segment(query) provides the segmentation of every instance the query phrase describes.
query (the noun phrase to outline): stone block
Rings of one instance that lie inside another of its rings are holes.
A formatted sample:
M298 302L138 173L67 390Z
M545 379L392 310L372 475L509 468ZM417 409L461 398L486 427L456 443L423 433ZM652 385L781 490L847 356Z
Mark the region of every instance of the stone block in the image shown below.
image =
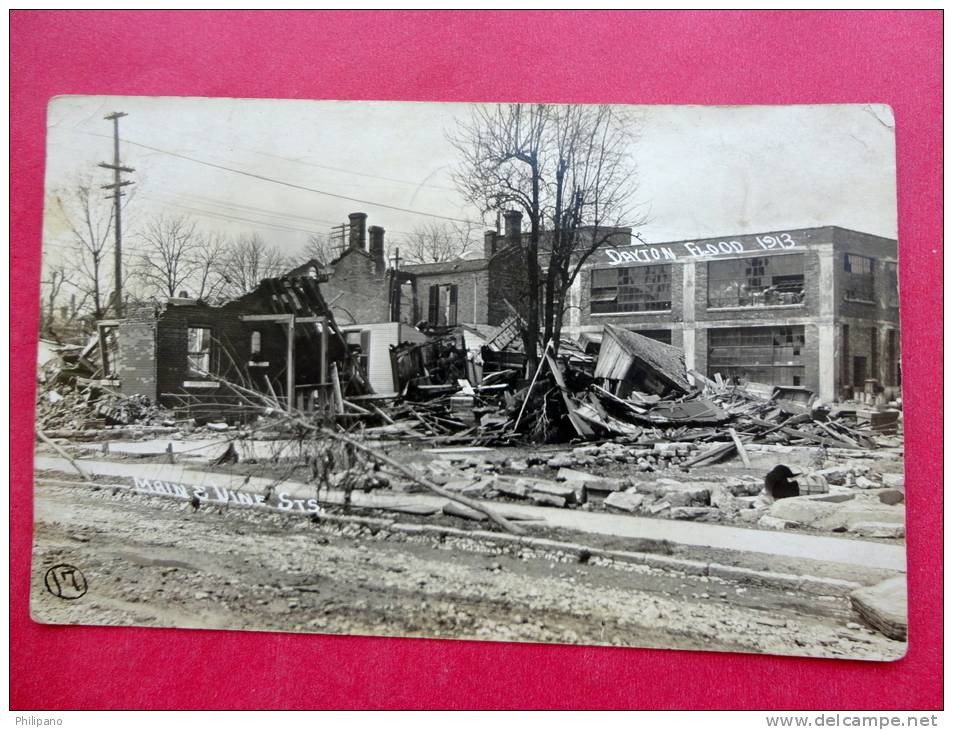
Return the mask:
M534 491L529 494L529 499L535 504L543 506L560 507L565 507L567 500L563 497L557 496L557 495Z
M904 500L904 493L897 489L885 489L878 492L878 497L881 503L889 505L894 505L902 503Z
M907 637L907 592L905 576L899 576L882 582L874 586L859 589L850 594L851 605L865 623L892 639L899 641L905 641Z
M636 493L618 492L613 492L606 497L604 503L607 508L617 511L633 513L638 511L645 499L644 495Z
M884 487L902 490L904 489L904 474L886 473L881 476L881 480Z
M505 496L516 498L525 498L530 490L528 484L523 480L516 480L515 482L503 479L496 479L492 487Z
M905 534L905 524L873 522L857 522L850 526L850 531L862 537L875 538L902 538Z
M709 507L672 507L670 515L673 519L688 520L694 520L716 515L719 511L718 509Z

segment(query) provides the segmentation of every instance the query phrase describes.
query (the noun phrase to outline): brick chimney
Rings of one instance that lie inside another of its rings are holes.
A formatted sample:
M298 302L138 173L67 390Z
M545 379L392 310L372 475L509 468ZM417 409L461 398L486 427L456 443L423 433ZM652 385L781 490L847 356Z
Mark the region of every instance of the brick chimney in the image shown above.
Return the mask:
M497 233L493 230L487 230L484 234L484 258L489 259L495 253Z
M522 213L514 210L509 210L504 212L505 230L505 236L507 245L511 245L515 243L520 243L521 239L521 229Z
M349 247L353 249L366 250L366 234L365 225L366 227L367 214L359 212L349 214Z
M368 251L375 261L379 268L383 269L384 263L384 229L379 226L371 226L368 228L369 242Z

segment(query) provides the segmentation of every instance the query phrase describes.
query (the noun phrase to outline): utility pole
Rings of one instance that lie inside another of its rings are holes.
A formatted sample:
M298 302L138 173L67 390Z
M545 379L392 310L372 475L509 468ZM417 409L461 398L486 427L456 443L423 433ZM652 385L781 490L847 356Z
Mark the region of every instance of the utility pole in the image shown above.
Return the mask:
M122 317L123 302L122 297L122 240L121 217L121 198L125 195L122 191L122 187L133 184L133 181L123 181L120 176L123 172L132 173L135 169L122 166L120 162L119 137L119 119L127 115L123 112L113 112L103 118L113 122L114 152L112 164L101 162L98 166L113 170L114 174L114 182L100 187L114 191L111 195L105 196L114 200L115 271L115 289L114 293L115 313L117 318Z

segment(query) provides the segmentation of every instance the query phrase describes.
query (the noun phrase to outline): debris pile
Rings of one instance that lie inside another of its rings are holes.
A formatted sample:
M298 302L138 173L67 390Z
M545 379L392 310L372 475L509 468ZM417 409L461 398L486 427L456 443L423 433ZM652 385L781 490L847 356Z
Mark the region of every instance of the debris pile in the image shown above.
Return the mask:
M519 367L486 372L464 358L464 349L449 347L446 333L438 342L402 348L395 356L395 372L403 385L401 395L386 412L375 407L375 414L387 423L367 428L365 434L379 438L420 439L442 444L502 445L520 443L565 443L577 440L602 442L611 441L636 447L627 452L640 471L707 466L738 455L747 465L748 449L757 445L804 446L858 451L876 448L897 429L898 410L871 412L840 406L815 405L813 392L799 387L726 382L717 374L714 380L687 369L680 349L607 324L598 358L590 356L583 347L562 341L557 355L549 343L531 380L524 381ZM406 364L416 357L416 367Z
M42 390L37 401L36 422L38 427L45 431L79 431L117 426L139 425L144 426L173 426L168 412L157 407L145 396L123 396L94 385L86 385L78 388L47 388Z

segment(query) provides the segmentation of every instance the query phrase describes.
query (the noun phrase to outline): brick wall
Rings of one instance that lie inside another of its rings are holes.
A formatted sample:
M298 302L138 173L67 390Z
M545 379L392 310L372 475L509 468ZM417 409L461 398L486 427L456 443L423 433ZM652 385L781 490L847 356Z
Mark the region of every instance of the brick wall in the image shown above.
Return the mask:
M159 394L188 393L204 395L220 394L226 391L220 387L186 388L184 384L188 381L209 380L189 371L188 354L188 328L193 327L207 327L211 329L212 343L210 362L210 371L230 378L237 377L236 367L240 369L249 358L250 346L244 327L238 318L238 313L201 304L188 305L168 305L158 319L156 337L157 387Z
M385 322L390 320L390 306L389 279L383 267L379 266L369 254L359 250L350 249L334 264L334 271L330 274L327 282L320 285L323 297L328 302L337 323L343 326L348 324Z
M154 401L157 396L156 350L157 312L156 307L148 305L133 308L128 312L128 316L118 325L117 332L118 353L116 373L120 380L120 392L125 396L140 395L145 396Z
M427 274L417 274L418 313L421 319L428 319L430 299L430 287L437 285L457 285L457 323L484 324L488 323L489 280L488 269L481 270Z
M525 256L520 246L512 245L499 250L489 261L487 323L494 326L499 325L511 315L511 309L506 305L506 301L519 312L525 312L527 308L527 296Z

